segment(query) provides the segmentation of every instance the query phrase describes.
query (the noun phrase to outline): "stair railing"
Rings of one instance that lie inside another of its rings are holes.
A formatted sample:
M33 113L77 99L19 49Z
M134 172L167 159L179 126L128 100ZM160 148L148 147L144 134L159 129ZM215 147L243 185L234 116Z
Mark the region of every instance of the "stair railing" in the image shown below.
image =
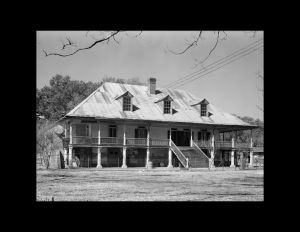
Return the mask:
M197 148L195 150L197 154L201 155L205 155L203 156L206 157L208 161L209 165L208 166L209 171L212 164L212 162L207 156L198 146L195 142L194 144L194 141L192 141L192 144L194 148Z
M184 156L180 150L174 143L171 139L170 141L170 148L174 153L185 168L188 168L188 159Z

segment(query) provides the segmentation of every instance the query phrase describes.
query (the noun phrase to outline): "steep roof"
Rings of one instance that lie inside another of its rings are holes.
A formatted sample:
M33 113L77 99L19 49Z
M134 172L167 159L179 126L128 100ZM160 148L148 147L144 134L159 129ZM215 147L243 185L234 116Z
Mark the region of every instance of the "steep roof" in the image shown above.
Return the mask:
M200 117L200 106L194 104L206 100L183 90L162 88L157 88L158 94L153 95L149 94L147 86L132 85L106 82L102 85L88 97L65 116L78 117L95 117L99 119L103 118L124 119L132 119L157 121L172 122L194 123L209 124L235 125L246 126L253 126L222 110L212 104L208 104L207 107L210 117ZM133 112L122 110L122 103L114 98L121 95L128 91L133 95L132 103L135 107ZM163 104L154 103L169 95L173 99L172 104L172 108L175 109L174 114L163 114Z

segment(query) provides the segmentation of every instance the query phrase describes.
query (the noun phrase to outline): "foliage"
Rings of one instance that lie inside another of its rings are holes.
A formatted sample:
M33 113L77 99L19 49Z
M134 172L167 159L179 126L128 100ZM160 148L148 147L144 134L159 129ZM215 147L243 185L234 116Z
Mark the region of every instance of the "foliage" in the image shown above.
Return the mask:
M243 121L248 123L252 125L256 125L260 127L252 130L253 146L256 147L263 146L264 144L264 124L261 120L257 119L256 120L252 118L247 116L243 117L238 116L234 114L231 114L234 116L242 120ZM251 130L244 130L240 131L237 131L237 142L249 142L251 137ZM231 141L232 137L232 133L224 133L224 137L224 141ZM220 140L223 140L223 136L221 133L220 136Z
M105 76L100 82L86 82L75 80L71 80L71 77L58 74L50 79L50 86L45 86L39 90L40 89L36 89L36 110L38 114L45 116L48 120L52 121L56 121L65 115L80 103L98 88L99 88L102 83L107 82L138 85L146 85L146 83L140 81L138 77L133 78L127 80L119 78Z

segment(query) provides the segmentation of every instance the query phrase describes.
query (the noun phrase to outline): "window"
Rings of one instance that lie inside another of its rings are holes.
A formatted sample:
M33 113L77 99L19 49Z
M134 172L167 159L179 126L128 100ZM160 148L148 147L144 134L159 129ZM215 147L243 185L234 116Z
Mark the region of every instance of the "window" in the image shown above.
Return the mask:
M117 129L115 125L110 125L109 128L109 137L118 137L116 136L117 134Z
M164 114L171 114L171 101L164 101Z
M210 132L198 132L198 140L204 141L208 141L210 138Z
M75 135L78 136L89 136L89 126L85 124L76 124L75 126L76 130L75 128L76 131Z
M131 98L129 97L123 97L123 111L131 111Z
M201 104L201 116L207 116L207 105L205 104Z

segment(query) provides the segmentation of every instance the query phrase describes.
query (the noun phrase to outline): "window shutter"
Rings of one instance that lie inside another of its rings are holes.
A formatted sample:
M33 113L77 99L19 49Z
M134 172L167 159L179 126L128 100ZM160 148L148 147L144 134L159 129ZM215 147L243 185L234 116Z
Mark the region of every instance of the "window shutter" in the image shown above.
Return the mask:
M86 136L86 125L84 124L77 124L76 127L76 136Z
M135 138L138 138L138 129L135 129Z
M145 136L144 134L145 137L143 138L147 138L147 129L145 129Z
M208 141L210 138L210 134L212 133L208 132L207 131L207 136L206 140Z
M192 138L194 141L194 131L192 131Z
M199 131L198 134L198 140L201 140L201 135Z
M168 130L168 135L167 139L169 139L170 135L170 130Z

